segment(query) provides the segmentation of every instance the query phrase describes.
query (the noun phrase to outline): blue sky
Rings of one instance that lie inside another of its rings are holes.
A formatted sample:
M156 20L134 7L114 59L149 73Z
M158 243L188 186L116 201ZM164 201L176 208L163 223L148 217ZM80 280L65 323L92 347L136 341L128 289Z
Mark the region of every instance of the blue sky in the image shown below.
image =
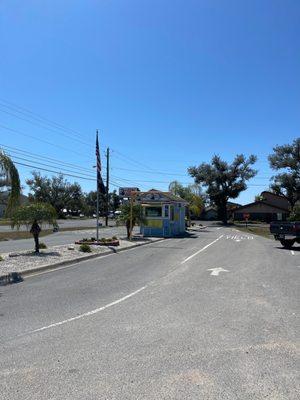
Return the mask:
M268 167L267 156L275 145L290 142L299 135L300 77L300 2L296 0L85 0L3 0L0 5L0 40L1 52L0 75L0 144L32 153L11 153L16 161L36 165L36 154L64 162L78 165L77 174L93 175L95 130L99 128L102 153L107 145L111 148L111 179L115 186L137 186L144 190L152 188L167 189L169 182L176 179L185 184L193 180L186 174L187 167L210 160L214 153L229 161L238 153L256 154L259 159L256 166L259 171L257 177L249 182L249 188L237 200L242 203L252 201L256 194L268 187L272 172ZM43 158L38 161L51 165L48 169L58 170L62 167L75 171L75 166L68 166ZM69 177L70 181L78 180L86 191L93 189L96 184L92 181ZM64 130L38 119L36 114L69 128ZM33 167L19 166L23 183Z

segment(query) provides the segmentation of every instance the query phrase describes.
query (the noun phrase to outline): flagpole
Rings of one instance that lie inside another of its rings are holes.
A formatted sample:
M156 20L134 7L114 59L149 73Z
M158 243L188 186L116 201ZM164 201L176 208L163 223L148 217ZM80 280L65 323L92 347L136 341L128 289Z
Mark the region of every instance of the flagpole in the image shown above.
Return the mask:
M96 178L97 192L97 196L96 213L96 237L97 243L99 240L99 193L98 176L98 168L96 168L97 180ZM96 132L98 139L98 129ZM97 164L97 159L96 162Z

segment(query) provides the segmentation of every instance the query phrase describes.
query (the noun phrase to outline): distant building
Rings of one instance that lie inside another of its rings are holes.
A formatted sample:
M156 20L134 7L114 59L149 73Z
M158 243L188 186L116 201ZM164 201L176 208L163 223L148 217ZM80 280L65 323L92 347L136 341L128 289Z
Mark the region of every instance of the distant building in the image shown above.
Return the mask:
M288 201L285 197L278 195L268 191L263 191L259 197L259 200L256 201L237 208L234 211L234 220L244 220L245 214L249 214L249 220L254 220L267 222L279 220L286 220L289 215L290 211L290 205Z
M201 214L200 219L203 220L211 221L218 220L218 214L217 207L215 206L210 206L206 208L205 208ZM236 209L241 206L240 204L228 201L227 204L227 216L228 218L232 218L235 209Z
M142 206L144 215L146 219L146 224L141 226L141 233L145 236L172 237L185 233L185 211L187 204L187 202L181 198L169 192L164 192L153 189L147 192L142 192L138 194L138 201Z
M202 212L200 216L200 220L213 221L218 219L218 215L217 208L213 206L208 206L210 207L206 207Z

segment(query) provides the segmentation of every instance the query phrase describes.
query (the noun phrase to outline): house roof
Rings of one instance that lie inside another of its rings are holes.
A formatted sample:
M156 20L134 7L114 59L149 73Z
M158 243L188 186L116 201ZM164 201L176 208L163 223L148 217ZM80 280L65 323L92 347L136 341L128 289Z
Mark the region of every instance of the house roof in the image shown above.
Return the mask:
M264 201L254 201L256 202L249 203L240 207L237 208L233 210L235 214L241 211L246 208L257 205L261 204L265 205L269 207L275 208L282 211L287 212L288 212L288 210L284 208L280 207L276 205L274 205Z
M141 201L144 202L175 202L179 203L188 204L188 202L180 197L175 195L170 192L165 192L154 189L152 189L147 192L139 192L138 195Z

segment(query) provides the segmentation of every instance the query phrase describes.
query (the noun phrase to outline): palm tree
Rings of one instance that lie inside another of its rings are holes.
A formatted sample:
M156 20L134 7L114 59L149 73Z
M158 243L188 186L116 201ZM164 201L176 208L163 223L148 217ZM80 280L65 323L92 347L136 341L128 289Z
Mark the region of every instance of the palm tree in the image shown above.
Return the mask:
M135 225L144 224L147 222L145 217L143 214L143 209L141 205L139 204L135 204L131 207L130 203L126 203L122 205L120 209L121 213L119 217L118 218L118 222L125 223L127 232L127 239L131 238L132 232Z
M4 197L3 194L9 193L8 197L5 202L6 208L5 215L10 216L14 208L18 206L20 201L20 197L21 189L20 180L18 171L10 157L5 154L1 149L0 151L0 199L2 202Z

